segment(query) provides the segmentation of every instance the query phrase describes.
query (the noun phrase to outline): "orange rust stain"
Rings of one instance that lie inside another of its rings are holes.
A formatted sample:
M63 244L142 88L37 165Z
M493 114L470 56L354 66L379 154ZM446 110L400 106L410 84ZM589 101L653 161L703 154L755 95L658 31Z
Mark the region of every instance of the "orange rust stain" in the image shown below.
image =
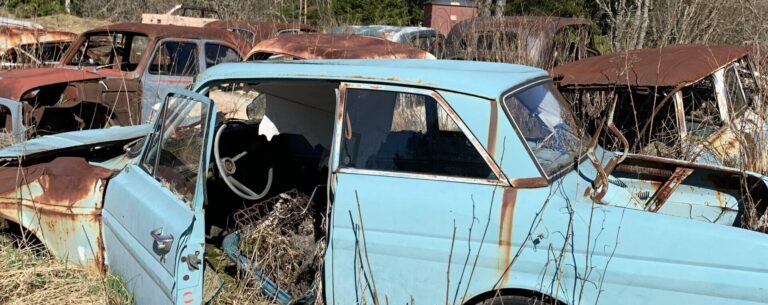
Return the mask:
M183 296L187 296L192 295L192 292L191 291L187 291L183 293Z
M661 186L662 183L658 181L651 181L651 187L653 191L657 191Z
M716 199L718 202L718 203L721 208L725 208L726 204L726 199L722 197L722 193L718 192L716 192L715 195Z
M512 238L514 219L514 209L516 204L517 194L517 189L513 188L505 188L503 195L501 212L500 216L498 244L500 253L498 265L497 267L501 275L502 282L507 280L509 271L507 268L510 261Z
M489 121L488 142L488 152L491 156L495 156L495 153L497 137L498 113L495 100L490 100L490 117Z
M589 198L591 195L591 189L592 188L588 187L587 188L586 187L583 195L585 198Z

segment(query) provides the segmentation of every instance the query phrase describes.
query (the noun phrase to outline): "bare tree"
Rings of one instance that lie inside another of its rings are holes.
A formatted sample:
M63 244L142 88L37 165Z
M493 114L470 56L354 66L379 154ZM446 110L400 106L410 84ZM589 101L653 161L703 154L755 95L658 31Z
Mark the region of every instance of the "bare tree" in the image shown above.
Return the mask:
M608 22L610 39L615 50L638 48L644 47L646 34L649 24L649 14L652 4L651 0L595 0L599 7L606 17Z

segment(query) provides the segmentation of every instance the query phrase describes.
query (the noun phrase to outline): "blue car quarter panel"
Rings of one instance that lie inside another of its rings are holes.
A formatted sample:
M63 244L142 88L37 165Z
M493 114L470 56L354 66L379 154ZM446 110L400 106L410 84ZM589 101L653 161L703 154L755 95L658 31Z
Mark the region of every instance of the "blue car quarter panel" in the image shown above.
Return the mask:
M119 173L109 182L104 209L104 239L108 269L124 280L129 291L134 295L136 304L200 304L202 299L202 265L204 245L202 207L204 196L202 184L207 173L207 157L210 149L211 115L216 109L208 99L197 94L179 91L168 96L152 133L148 136L141 156L136 162Z

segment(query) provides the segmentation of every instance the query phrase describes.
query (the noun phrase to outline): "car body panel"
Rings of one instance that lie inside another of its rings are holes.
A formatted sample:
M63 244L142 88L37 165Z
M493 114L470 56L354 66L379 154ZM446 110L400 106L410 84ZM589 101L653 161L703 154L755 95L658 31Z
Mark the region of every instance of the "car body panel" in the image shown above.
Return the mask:
M203 220L202 216L203 190L201 185L205 175L201 175L197 178L194 199L190 202L185 202L179 196L164 186L169 184L157 180L149 171L139 164L131 164L111 180L104 201L104 242L106 250L106 260L111 272L118 274L126 281L127 288L135 294L136 302L140 304L163 303L200 303L202 298L202 265L192 269L192 257L202 260L204 237L202 232ZM205 131L201 140L210 139L212 128L215 108L209 99L194 93L174 89L170 94L181 97L189 97L192 104L201 104L207 114L198 118L211 128ZM165 122L165 117L160 117L154 127L151 137L163 138L171 132L163 129L171 123ZM171 236L172 244L168 247L161 247L161 244L153 240L153 233L161 237ZM151 138L145 142L144 151L151 151L149 147L157 144ZM207 162L199 162L200 173L207 173ZM182 107L179 113L168 114L169 121L174 115L188 113ZM174 105L179 106L188 103L176 101ZM201 152L201 156L209 156L209 151ZM204 145L202 149L210 149L210 145ZM140 218L135 211L141 211Z

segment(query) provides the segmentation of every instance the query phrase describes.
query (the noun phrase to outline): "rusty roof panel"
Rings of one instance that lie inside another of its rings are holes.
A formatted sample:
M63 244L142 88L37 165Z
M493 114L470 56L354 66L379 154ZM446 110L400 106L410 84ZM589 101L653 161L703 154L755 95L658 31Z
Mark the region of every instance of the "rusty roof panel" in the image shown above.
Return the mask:
M294 29L298 29L305 32L315 32L318 30L313 26L302 23L288 23L266 22L217 20L206 24L204 27L209 28L228 29L243 29L255 33L254 43L257 43L263 40L277 36L281 31Z
M751 47L745 46L721 45L677 45L661 48L651 48L625 51L596 57L592 57L553 68L551 72L552 76L558 80L559 85L564 87L573 86L608 86L627 85L643 87L672 87L697 81L711 74L722 67L738 59L748 55L751 51Z
M406 45L393 42L382 39L358 35L340 34L326 34L312 33L299 35L285 35L262 41L254 47L246 58L250 58L254 54L259 53L280 54L299 59L399 59L403 58L420 59L435 59L431 53Z
M183 38L191 38L217 40L221 40L229 42L236 45L241 42L241 38L237 35L231 32L217 28L207 28L167 25L132 23L116 23L98 27L85 32L83 36L86 36L91 33L108 32L130 32L139 33L147 35L149 39L161 39L166 37Z
M53 41L68 41L76 38L77 34L69 32L57 31L32 28L26 28L11 26L0 26L0 52L3 52L13 47L23 44L44 42Z

